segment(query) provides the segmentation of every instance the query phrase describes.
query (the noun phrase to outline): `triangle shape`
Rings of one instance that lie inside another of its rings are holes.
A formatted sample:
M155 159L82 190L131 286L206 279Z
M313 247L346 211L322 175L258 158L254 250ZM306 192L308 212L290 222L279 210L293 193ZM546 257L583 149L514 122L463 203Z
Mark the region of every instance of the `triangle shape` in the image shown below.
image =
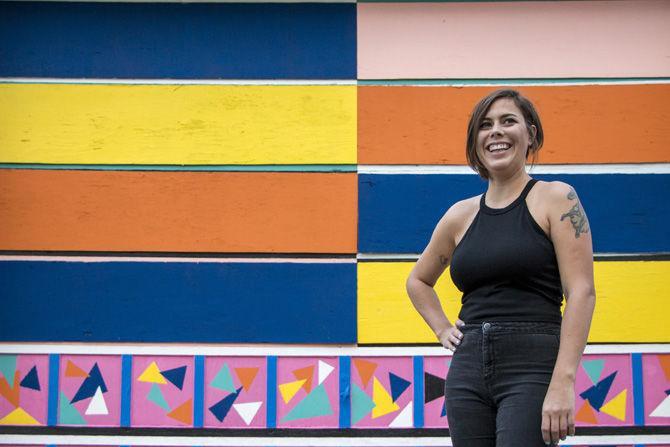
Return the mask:
M215 404L209 407L209 411L216 417L219 422L223 422L223 421L229 412L235 401L239 395L242 388L240 387L237 391L230 394L225 397Z
M0 377L0 395L4 397L13 407L18 408L20 404L20 394L19 379L20 373L17 369L14 373L13 381L11 385L8 382L4 377Z
M652 412L649 416L652 417L670 417L670 396L666 396L666 397Z
M225 363L218 372L210 384L213 387L231 393L237 392L236 391L231 373L227 363Z
M73 363L72 361L68 360L66 364L65 375L67 377L88 377L88 373Z
M155 361L149 365L137 379L138 381L143 382L161 384L166 384L167 382L161 373Z
M183 366L160 372L161 375L171 383L177 387L178 389L182 390L187 366Z
M85 411L85 415L108 415L109 413L101 388L99 387L96 391L87 408Z
M389 425L390 428L413 428L413 403L409 402L408 404Z
M238 414L243 420L247 426L251 423L256 415L262 404L262 402L251 402L247 403L234 404L233 407Z
M444 393L445 385L446 380L430 373L424 372L424 402L427 403L431 402L441 397L444 397Z
M295 420L312 418L322 416L328 416L333 414L333 410L323 384L313 389L312 392L299 402L282 420L282 422L286 422Z
M60 393L59 408L59 424L70 425L86 425L86 421L75 407L69 401L66 395L62 392Z
M16 370L17 359L17 355L0 355L0 374L5 378L7 382L13 381Z
M372 411L372 418L374 419L396 411L400 408L392 399L389 393L377 379L376 377L373 377L373 402L375 403L375 407Z
M594 410L591 406L588 401L584 401L582 406L575 416L575 420L580 422L592 424L599 424Z
M319 360L318 363L318 383L319 385L323 383L326 379L333 371L335 368L331 365L323 361Z
M97 389L101 387L102 393L107 392L107 388L98 366L97 361L91 369L86 379L82 383L82 384L71 401L71 404L87 398L93 397Z
M354 365L362 382L364 388L366 388L376 369L378 365L375 363L361 359L355 358L357 359L352 359Z
M242 368L235 368L235 371L244 391L249 391L258 372L260 368L256 367L246 367Z
M0 425L42 425L34 418L24 410L20 407L15 409L0 420Z
M20 386L28 389L32 389L40 392L40 386L36 366L33 366L31 370L26 375L20 383Z
M192 425L193 409L193 402L191 398L176 408L171 412L168 413L167 416L172 418L187 425Z
M666 381L670 382L670 354L661 354L657 356L659 363L664 373Z
M621 421L626 421L627 390L625 389L622 391L609 401L601 407L600 411L613 417Z
M312 381L314 373L314 365L310 366L299 369L292 371L294 377L298 380L304 380L303 389L308 393L312 390Z
M357 385L352 382L351 395L351 424L354 425L356 424L371 412L375 405L371 398Z
M605 363L604 359L596 359L598 360L584 361L582 363L582 367L588 376L591 381L594 385L598 382L604 368Z
M389 373L389 379L392 399L394 403L412 383L392 373Z
M617 373L617 370L592 387L581 393L580 396L583 399L588 400L592 408L599 412L604 402Z
M167 412L172 411L162 392L158 384L154 383L150 389L149 393L147 395L147 399L151 402L155 404Z
M444 403L442 406L442 410L440 414L440 417L446 417L447 413L446 408L446 399Z
M279 390L283 400L287 405L291 400L303 386L306 380L301 380L290 382L279 385Z

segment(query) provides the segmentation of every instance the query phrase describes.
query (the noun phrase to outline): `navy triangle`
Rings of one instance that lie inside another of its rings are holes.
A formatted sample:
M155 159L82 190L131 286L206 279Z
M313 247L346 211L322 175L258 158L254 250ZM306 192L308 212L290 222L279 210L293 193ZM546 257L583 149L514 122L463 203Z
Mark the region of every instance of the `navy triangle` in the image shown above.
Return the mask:
M670 389L666 389L668 390L665 390L666 395L670 395Z
M587 400L596 411L600 411L617 373L616 371L600 381L595 385L580 394L581 399Z
M242 388L241 386L237 391L228 395L218 402L209 408L210 412L216 417L219 422L223 422L223 421L232 407L233 404L239 395Z
M107 388L98 366L97 361L93 366L89 373L89 377L86 378L71 401L73 403L88 398L93 397L98 387L100 387L103 393L107 392Z
M411 384L412 383L392 373L389 373L390 385L391 389L392 400L394 403Z
M439 377L429 373L424 372L424 399L425 403L427 403L444 396L445 383L445 379Z
M161 375L181 390L183 386L187 366L180 367L164 371L161 371Z
M440 417L445 417L447 413L446 412L446 400L445 403L442 407L442 411L441 412Z
M40 391L40 386L36 366L33 366L32 368L20 383L21 387L27 388L35 390Z

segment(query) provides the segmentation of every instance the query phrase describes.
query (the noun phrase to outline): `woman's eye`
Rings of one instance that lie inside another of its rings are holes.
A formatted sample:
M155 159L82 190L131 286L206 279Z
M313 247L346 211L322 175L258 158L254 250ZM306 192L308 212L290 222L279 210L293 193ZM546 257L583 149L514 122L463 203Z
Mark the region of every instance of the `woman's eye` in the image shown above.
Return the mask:
M486 129L490 127L491 125L491 123L489 122L484 122L480 124L480 129Z
M506 124L512 124L517 123L515 122L517 121L512 118L506 118L503 122Z

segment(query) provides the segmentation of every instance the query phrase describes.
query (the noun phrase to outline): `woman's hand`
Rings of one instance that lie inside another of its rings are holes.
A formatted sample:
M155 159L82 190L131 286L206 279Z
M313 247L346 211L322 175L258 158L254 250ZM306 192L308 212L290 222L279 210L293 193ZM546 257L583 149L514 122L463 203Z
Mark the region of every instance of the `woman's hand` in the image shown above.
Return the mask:
M459 329L465 324L461 319L457 319L454 324L441 331L438 335L438 339L443 346L453 352L455 352L458 345L460 345L463 335Z
M544 441L548 445L557 445L559 440L564 440L568 434L571 436L575 434L574 414L574 382L567 380L557 384L553 379L549 387L543 404L542 413L542 421L541 428Z

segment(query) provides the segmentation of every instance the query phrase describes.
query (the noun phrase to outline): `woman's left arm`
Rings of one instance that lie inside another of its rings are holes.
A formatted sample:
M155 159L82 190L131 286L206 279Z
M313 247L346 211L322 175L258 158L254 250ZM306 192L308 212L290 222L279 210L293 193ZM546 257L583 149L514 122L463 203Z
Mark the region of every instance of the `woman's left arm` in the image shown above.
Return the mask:
M591 233L587 217L574 189L563 182L553 182L548 185L547 194L548 215L550 227L550 236L555 248L566 305L562 321L559 353L542 409L542 433L546 444L555 443L569 435L574 435L574 388L576 373L588 336L595 303L595 293L593 273L593 254Z

